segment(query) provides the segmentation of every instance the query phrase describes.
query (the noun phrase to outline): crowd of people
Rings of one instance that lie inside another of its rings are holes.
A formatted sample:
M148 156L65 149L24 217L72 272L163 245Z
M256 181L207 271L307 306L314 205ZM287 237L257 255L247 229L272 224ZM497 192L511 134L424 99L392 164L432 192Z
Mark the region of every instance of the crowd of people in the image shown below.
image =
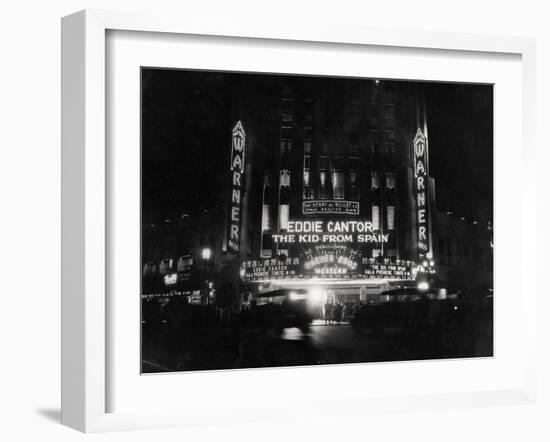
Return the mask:
M361 306L361 303L357 301L356 302L346 301L331 301L327 300L323 307L322 316L324 320L326 325L347 323L349 320Z

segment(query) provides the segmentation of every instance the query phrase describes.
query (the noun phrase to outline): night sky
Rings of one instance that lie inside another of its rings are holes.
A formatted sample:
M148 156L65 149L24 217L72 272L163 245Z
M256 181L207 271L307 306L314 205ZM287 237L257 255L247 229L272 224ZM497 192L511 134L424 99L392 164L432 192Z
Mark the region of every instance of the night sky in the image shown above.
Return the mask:
M168 219L175 219L183 214L210 207L220 201L222 184L219 180L228 167L226 161L211 161L229 155L230 130L235 119L234 111L235 100L269 100L273 97L280 97L280 81L290 79L296 83L307 81L305 77L285 77L278 75L247 74L151 69L142 69L142 198L143 220L146 224ZM425 83L430 154L430 175L436 179L437 202L439 209L484 222L492 219L493 184L493 86L443 83ZM330 87L319 88L313 99L330 99ZM200 183L195 173L186 175L186 170L200 171ZM325 84L344 81L371 81L330 79ZM247 95L237 95L246 84Z

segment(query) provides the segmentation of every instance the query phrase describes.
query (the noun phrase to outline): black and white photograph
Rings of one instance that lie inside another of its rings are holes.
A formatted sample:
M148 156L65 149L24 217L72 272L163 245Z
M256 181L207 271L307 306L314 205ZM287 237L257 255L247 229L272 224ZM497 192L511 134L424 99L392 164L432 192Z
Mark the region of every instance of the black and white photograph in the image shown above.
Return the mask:
M493 357L493 85L365 78L170 69L141 67L141 270L141 293L135 293L141 304L141 373L155 373L229 369Z
M364 439L387 442L550 441L550 345L548 282L550 159L546 123L550 118L550 29L545 2L462 1L459 5L429 0L315 2L306 0L158 1L86 0L4 2L0 17L5 68L1 70L2 149L2 360L0 441L149 442L156 437L165 442L353 442Z

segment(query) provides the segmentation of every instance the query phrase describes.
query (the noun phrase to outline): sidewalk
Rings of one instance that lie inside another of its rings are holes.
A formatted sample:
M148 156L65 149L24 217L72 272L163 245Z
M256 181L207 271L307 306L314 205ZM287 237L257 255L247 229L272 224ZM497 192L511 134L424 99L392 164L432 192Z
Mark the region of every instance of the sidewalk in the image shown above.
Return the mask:
M312 323L311 322L311 326L332 326L345 325L349 325L349 322L347 321L340 321L340 323L337 323L333 322L329 324L327 322L326 324L324 319L314 319Z

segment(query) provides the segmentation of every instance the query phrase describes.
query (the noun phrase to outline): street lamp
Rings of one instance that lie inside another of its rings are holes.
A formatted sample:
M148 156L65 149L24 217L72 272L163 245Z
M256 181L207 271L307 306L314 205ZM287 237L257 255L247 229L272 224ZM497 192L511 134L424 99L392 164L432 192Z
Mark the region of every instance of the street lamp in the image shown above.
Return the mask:
M211 249L209 248L203 248L202 251L203 266L203 271L204 289L207 300L207 305L211 304L210 303L210 298L208 290L208 283L206 279L207 273L207 264L211 257Z

